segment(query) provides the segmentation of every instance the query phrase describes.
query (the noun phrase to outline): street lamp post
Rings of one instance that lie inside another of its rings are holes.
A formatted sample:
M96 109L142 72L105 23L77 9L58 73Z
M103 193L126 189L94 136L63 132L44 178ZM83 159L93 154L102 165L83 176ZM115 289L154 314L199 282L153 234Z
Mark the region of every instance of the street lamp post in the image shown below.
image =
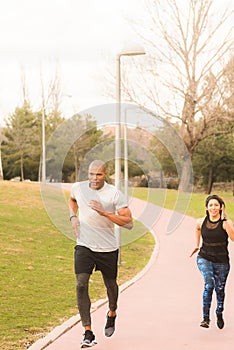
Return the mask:
M42 173L41 180L44 185L46 182L46 157L45 140L45 111L44 102L43 100L42 107Z
M1 145L2 141L0 137L0 181L3 180L3 171L2 164L1 149ZM1 138L1 134L0 136Z
M1 149L2 147L3 135L2 130L0 125L0 181L5 179L4 178L2 163L2 153Z
M121 56L131 56L144 55L145 53L144 49L138 46L131 49L125 50L117 54L116 59L116 103L117 101L116 108L116 123L115 146L115 185L119 190L120 188L121 162ZM119 242L119 249L121 245L121 232L120 227L116 225L115 228L115 232L118 238ZM119 259L119 264L121 261L121 257ZM119 256L120 257L120 253Z
M121 100L121 64L120 57L121 59L121 54L117 54L116 59L116 103L117 101L116 108L116 122L115 143L115 186L119 189L120 189L120 185L121 165L121 110L120 106Z
M136 112L140 110L138 109L137 109L135 105L130 105L132 106L127 106L124 110L124 123L123 130L124 148L124 192L127 203L129 198L128 191L128 182L129 178L128 167L128 137L127 118L127 113L130 109L134 110L135 113L138 113Z
M117 104L116 109L116 118L115 151L115 186L119 189L120 189L120 185L121 163L121 57L124 56L131 56L144 55L145 53L144 49L141 47L137 46L137 48L126 50L117 54L116 59L116 100Z
M124 192L127 203L128 201L128 165L128 144L127 127L127 109L125 109L124 116L125 116L124 121L124 130L123 128L124 134L123 136L124 140Z

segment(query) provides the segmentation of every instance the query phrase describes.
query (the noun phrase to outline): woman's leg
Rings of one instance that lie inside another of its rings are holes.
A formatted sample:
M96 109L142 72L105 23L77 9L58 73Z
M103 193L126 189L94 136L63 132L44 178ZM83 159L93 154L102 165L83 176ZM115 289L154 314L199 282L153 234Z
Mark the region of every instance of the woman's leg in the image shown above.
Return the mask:
M220 314L222 313L224 309L225 289L227 279L230 269L230 265L228 264L214 264L214 272L215 284L215 288L217 299L217 303L216 314Z
M86 273L78 273L80 274L76 274L76 288L77 304L81 319L83 327L91 326L91 318L90 311L91 303L88 292L88 286L89 282L90 274Z
M197 265L199 269L203 276L204 281L203 302L203 317L207 319L211 318L210 317L210 309L212 300L212 296L215 285L214 273L213 268L213 263L203 258L198 255L197 260Z

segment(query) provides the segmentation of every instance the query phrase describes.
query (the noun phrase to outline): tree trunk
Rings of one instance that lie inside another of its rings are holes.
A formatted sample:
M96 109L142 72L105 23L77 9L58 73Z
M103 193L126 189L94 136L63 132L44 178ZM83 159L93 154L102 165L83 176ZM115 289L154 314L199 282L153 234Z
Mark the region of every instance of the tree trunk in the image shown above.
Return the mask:
M21 164L21 181L24 181L24 176L23 161L23 157L21 154L20 166Z
M209 194L211 193L214 180L213 177L213 170L211 166L210 168L208 177L208 181L206 193Z
M191 192L193 187L193 175L191 159L189 155L185 155L182 169L179 181L179 185L178 190L182 192Z

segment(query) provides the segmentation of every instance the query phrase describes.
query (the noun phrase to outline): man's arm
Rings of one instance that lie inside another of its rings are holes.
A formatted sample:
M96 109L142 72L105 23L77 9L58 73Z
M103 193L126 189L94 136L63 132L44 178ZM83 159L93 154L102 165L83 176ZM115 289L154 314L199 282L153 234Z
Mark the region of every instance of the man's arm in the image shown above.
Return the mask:
M78 205L75 199L71 197L70 196L68 203L69 203L70 219L74 236L77 237L78 237L78 231L79 221L77 217L78 207Z
M123 227L129 229L129 230L133 228L133 221L131 212L129 208L127 207L126 207L118 210L118 214L116 218L117 222L111 221L113 222L118 225ZM110 217L108 218L111 220Z
M94 210L98 212L101 216L105 216L106 217L113 222L113 223L126 228L131 229L133 226L133 221L131 212L129 208L127 207L122 208L118 210L117 214L105 211L101 203L97 201L93 200L90 203L90 207Z
M70 197L68 201L69 204L70 218L73 216L77 216L78 206L78 205L76 201L73 197Z

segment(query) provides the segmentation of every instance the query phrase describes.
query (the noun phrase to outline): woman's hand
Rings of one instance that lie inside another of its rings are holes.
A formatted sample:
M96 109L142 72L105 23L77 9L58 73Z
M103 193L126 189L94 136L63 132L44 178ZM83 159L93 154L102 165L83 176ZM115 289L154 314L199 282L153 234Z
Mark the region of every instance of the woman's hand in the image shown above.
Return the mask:
M226 218L227 218L226 210L224 205L222 205L221 210L221 220L225 219Z
M190 256L191 258L197 251L198 253L199 248L197 246L192 252Z

